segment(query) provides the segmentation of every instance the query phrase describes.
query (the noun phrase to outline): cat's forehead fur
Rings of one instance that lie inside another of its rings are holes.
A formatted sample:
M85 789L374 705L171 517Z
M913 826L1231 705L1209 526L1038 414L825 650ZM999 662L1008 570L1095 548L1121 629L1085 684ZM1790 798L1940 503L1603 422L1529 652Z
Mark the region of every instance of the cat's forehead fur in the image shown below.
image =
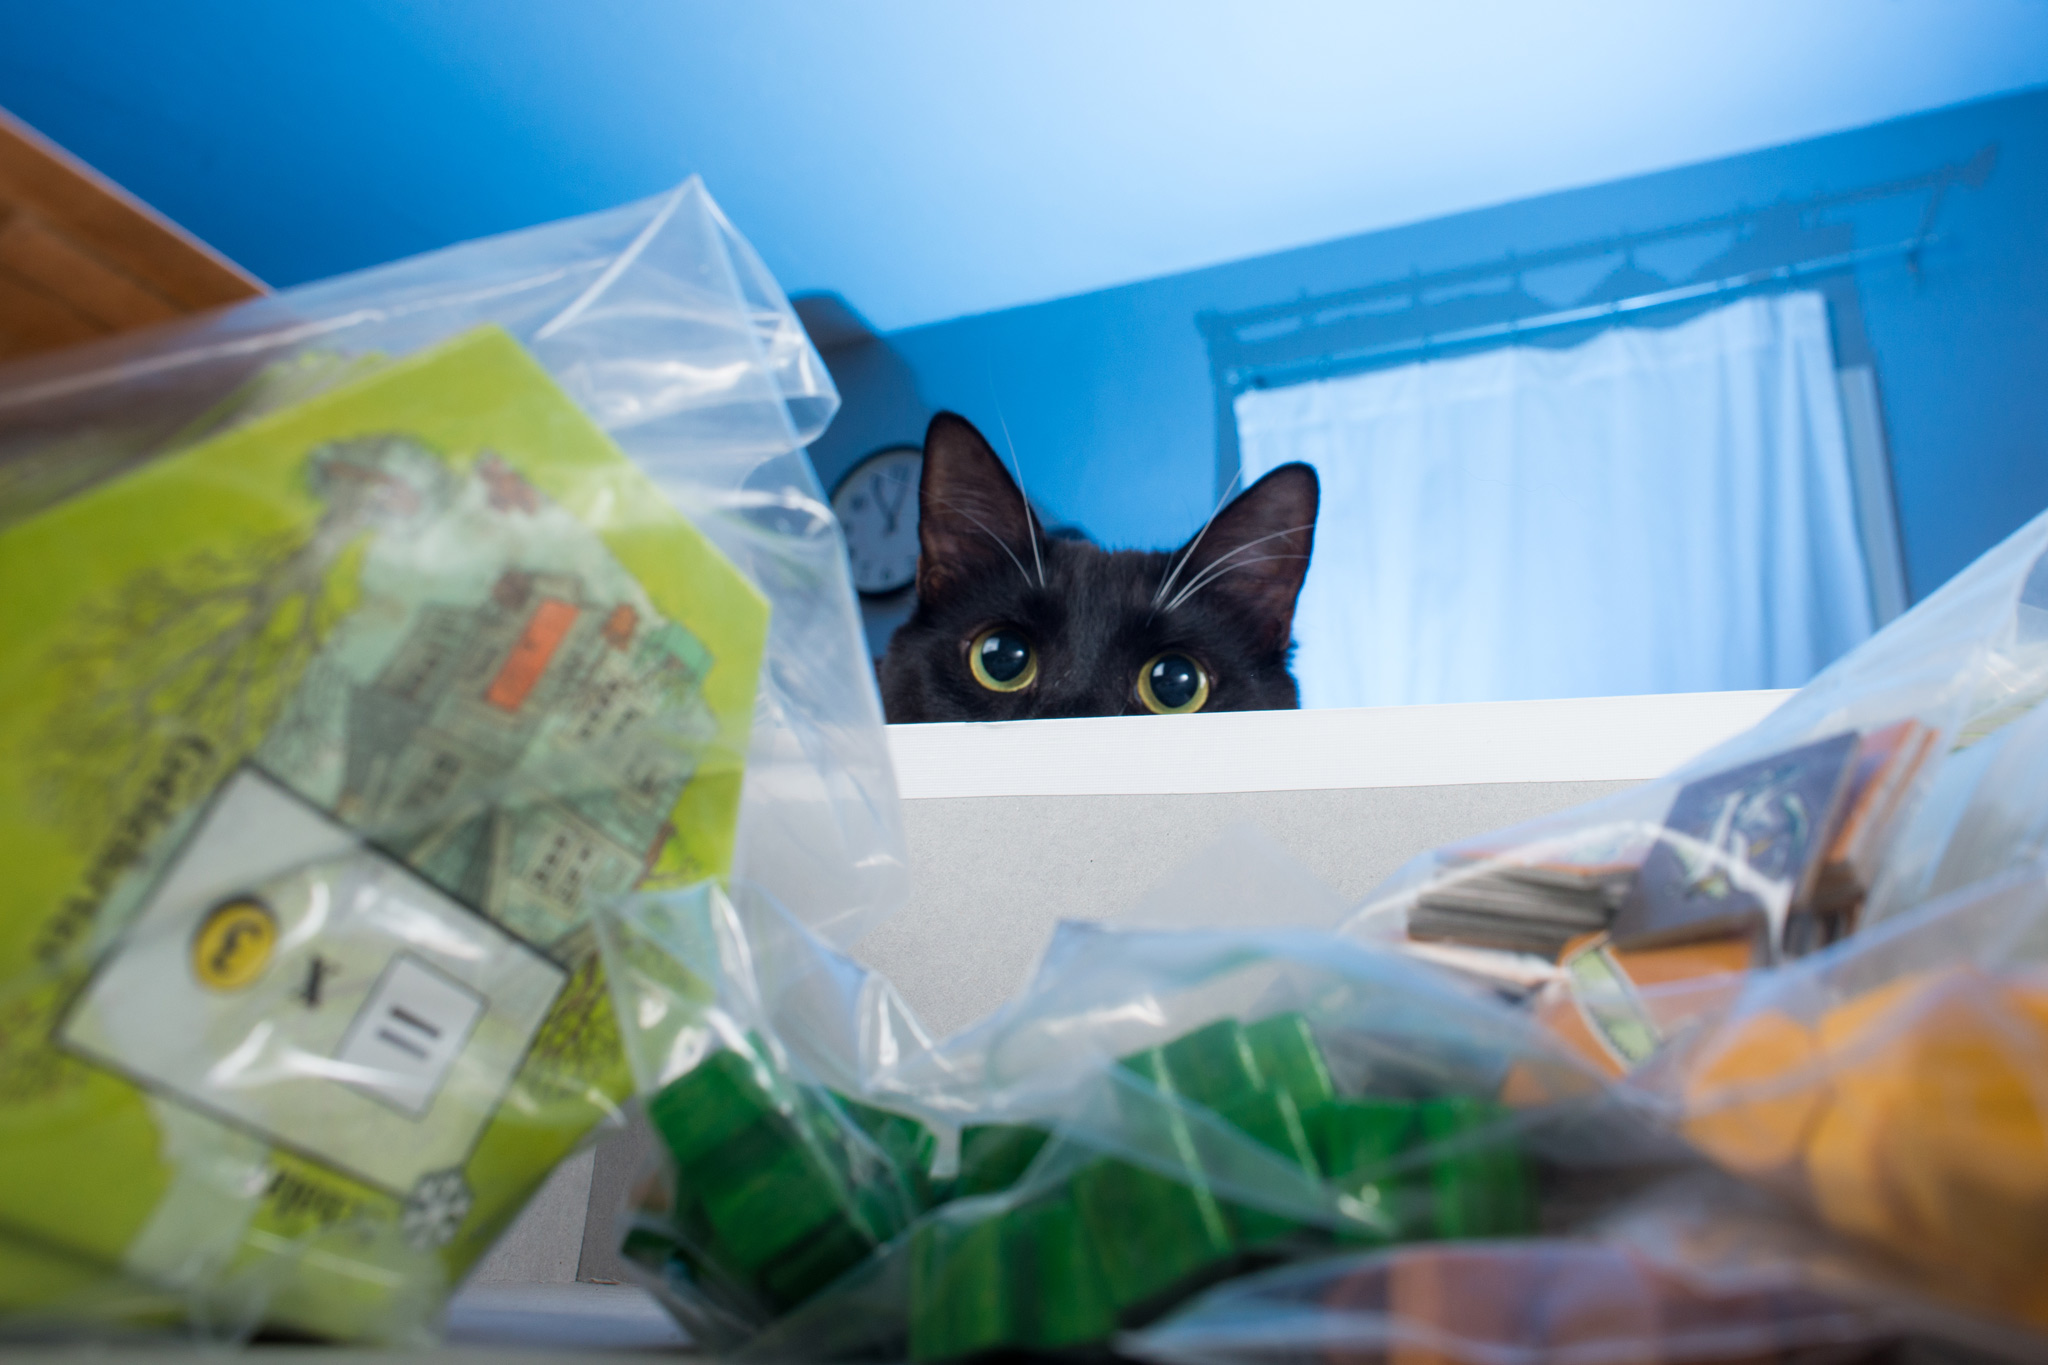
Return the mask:
M1136 691L1138 672L1161 652L1178 651L1194 656L1212 679L1212 709L1274 709L1299 704L1284 649L1276 653L1251 644L1256 629L1228 599L1199 590L1169 611L1153 604L1174 557L1163 552L1107 551L1080 541L1042 541L1044 587L1037 582L1037 565L1026 559L1023 572L1008 562L934 603L923 603L893 640L882 670L885 700L891 720L1016 719L1144 713ZM1039 676L1029 690L994 693L977 684L968 665L969 647L982 632L1001 625L1018 630L1030 641L1038 660Z
M1040 678L1051 706L1070 693L1092 691L1087 681L1105 669L1122 672L1149 658L1171 638L1172 618L1163 618L1154 605L1158 587L1166 572L1169 556L1160 552L1106 551L1085 543L1062 541L1044 545L1045 588L1023 586L1013 604L1021 616L1016 625L1037 625L1046 639L1041 647Z

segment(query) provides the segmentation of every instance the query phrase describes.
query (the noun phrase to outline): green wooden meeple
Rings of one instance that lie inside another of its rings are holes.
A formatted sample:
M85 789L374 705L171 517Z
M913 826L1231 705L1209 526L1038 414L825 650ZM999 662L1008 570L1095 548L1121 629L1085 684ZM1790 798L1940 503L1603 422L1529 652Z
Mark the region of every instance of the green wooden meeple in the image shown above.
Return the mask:
M1237 1098L1219 1109L1218 1115L1313 1179L1321 1178L1321 1166L1312 1149L1299 1110L1292 1095L1285 1089L1273 1088ZM1265 1247L1306 1231L1303 1224L1280 1213L1235 1203L1228 1208L1239 1240L1248 1247Z
M1010 1308L1022 1286L1014 1284L1005 1244L1006 1225L1003 1214L984 1215L965 1209L947 1210L920 1223L911 1236L908 1342L911 1360L949 1360L1012 1344L1018 1331Z
M1234 1019L1221 1019L1163 1046L1128 1056L1121 1063L1163 1092L1206 1107L1313 1178L1321 1174L1300 1119L1304 1109L1326 1103L1334 1094L1327 1065L1304 1017L1289 1012L1247 1026ZM1298 1220L1252 1206L1232 1202L1223 1207L1239 1243L1246 1248L1268 1247L1306 1231Z
M926 1209L952 1192L933 1180L932 1167L939 1145L937 1135L919 1119L835 1094L834 1099L856 1126L869 1136L902 1173L919 1209Z
M1501 1134L1507 1112L1499 1105L1465 1096L1426 1100L1419 1105L1418 1123L1424 1141L1435 1151L1429 1170L1434 1236L1449 1239L1518 1235L1534 1230L1535 1215L1525 1160L1514 1142Z
M1120 1313L1140 1312L1174 1290L1210 1277L1236 1251L1231 1229L1198 1164L1186 1163L1169 1175L1122 1159L1104 1158L1086 1165L1072 1176L1074 1198L1099 1258L1109 1296Z
M965 1126L961 1132L959 1166L954 1187L955 1197L966 1198L1007 1190L1020 1179L1044 1146L1050 1135L1047 1129L1030 1125L989 1124Z
M910 1358L915 1361L947 1360L991 1350L1040 1350L1100 1343L1123 1323L1145 1316L1230 1265L1234 1249L1228 1225L1197 1170L1183 1170L1177 1179L1117 1158L1098 1158L1050 1189L956 1203L919 1222L910 1240Z
M1255 1059L1244 1026L1236 1019L1222 1019L1181 1037L1158 1050L1174 1093L1194 1103L1218 1110L1233 1102L1268 1088Z
M709 1291L735 1294L777 1312L791 1308L858 1263L901 1230L910 1212L904 1174L887 1154L851 1140L825 1092L790 1082L763 1051L718 1050L658 1092L648 1103L648 1117L676 1163L675 1250Z
M907 1238L909 1357L923 1363L993 1352L1053 1350L1104 1343L1119 1327L1141 1323L1204 1284L1278 1255L1288 1243L1328 1242L1332 1230L1217 1195L1200 1151L1217 1152L1215 1123L1228 1125L1311 1179L1328 1181L1356 1217L1334 1234L1352 1242L1511 1235L1533 1227L1533 1189L1504 1108L1472 1097L1340 1097L1311 1028L1299 1014L1281 1014L1246 1025L1226 1018L1121 1061L1137 1080L1120 1093L1132 1144L1128 1156L1099 1155L1020 1185L1052 1137L1048 1128L1026 1124L976 1124L961 1131L958 1172L948 1185L930 1175L939 1139L917 1119L791 1081L764 1048L718 1051L652 1098L647 1113L675 1159L678 1193L668 1229L636 1226L631 1249L642 1259L682 1267L704 1291L779 1314L816 1293L898 1234L917 1209L929 1209Z
M1245 1027L1245 1035L1253 1058L1266 1085L1289 1096L1299 1112L1306 1112L1337 1097L1325 1057L1305 1017L1292 1012L1272 1016Z
M1102 1342L1117 1329L1118 1321L1093 1234L1081 1217L1074 1194L1063 1188L985 1213L961 1207L920 1223L912 1235L910 1251L911 1310L909 1328L910 1357L917 1361L952 1359L995 1349L1048 1350Z

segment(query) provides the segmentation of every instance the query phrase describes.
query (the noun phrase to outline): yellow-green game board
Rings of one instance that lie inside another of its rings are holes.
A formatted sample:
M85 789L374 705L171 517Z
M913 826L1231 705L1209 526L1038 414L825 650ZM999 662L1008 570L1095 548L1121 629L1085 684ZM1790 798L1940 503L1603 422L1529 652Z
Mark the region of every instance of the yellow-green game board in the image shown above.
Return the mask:
M640 884L683 884L728 871L768 604L505 333L485 328L175 454L0 531L0 1172L0 1314L94 1314L133 1321L195 1313L351 1338L389 1339L419 1321L501 1230L544 1176L631 1089L588 919L594 904Z

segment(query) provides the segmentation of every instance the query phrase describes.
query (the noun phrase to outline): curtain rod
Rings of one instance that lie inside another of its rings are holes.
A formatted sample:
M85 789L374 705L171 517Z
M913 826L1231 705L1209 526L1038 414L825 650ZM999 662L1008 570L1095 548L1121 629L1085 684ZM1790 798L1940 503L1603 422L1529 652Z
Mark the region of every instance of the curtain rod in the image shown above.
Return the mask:
M1224 378L1232 393L1290 382L1284 376L1301 374L1303 379L1336 377L1336 372L1478 342L1517 338L1586 323L1622 317L1774 283L1783 283L1892 256L1912 256L1939 239L1930 235L1913 238L1590 305L1309 358L1227 369Z
M1547 268L1595 255L1622 252L1664 241L1744 226L1770 216L1791 213L1803 216L1831 208L1891 198L1925 189L1931 191L1919 235L1926 235L1949 185L1982 186L1995 166L1998 145L1989 142L1967 161L1944 164L1916 175L1845 191L1741 209L1652 230L1634 232L1521 255L1510 252L1505 259L1423 273L1419 269L1404 278L1390 279L1322 295L1225 312L1204 313L1202 330L1226 337L1250 325L1297 316L1305 307L1330 308L1413 293L1416 289L1452 285Z

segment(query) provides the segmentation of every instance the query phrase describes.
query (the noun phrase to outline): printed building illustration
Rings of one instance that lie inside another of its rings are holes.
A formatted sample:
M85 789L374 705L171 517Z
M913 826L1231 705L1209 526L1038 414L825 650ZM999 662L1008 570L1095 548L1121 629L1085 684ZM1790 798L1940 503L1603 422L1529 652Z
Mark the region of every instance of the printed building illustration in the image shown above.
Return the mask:
M669 815L694 771L693 755L711 725L697 692L712 659L698 640L676 624L647 619L634 605L591 600L579 575L507 571L477 606L430 604L419 609L409 633L373 683L356 687L349 701L344 781L335 813L400 854L423 875L532 942L549 945L577 926L590 897L625 890L636 882L667 838Z

